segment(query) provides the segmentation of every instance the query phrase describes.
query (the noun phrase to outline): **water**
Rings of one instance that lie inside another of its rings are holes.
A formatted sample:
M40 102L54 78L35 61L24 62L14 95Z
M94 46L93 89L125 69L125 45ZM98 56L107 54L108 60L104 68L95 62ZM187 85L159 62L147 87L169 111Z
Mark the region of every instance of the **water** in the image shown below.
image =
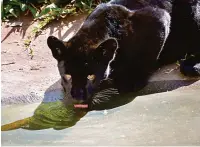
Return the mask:
M50 103L47 107L39 103L17 106L7 106L2 108L2 129L14 129L9 131L2 131L2 145L65 145L126 145L200 145L199 140L200 136L199 132L200 128L199 124L200 120L200 98L199 100L200 90L191 90L171 92L137 97L131 102L125 105L113 109L98 111L91 111L87 113L72 113L68 114L65 110L72 110L63 106L61 102ZM61 111L56 110L56 108L61 109ZM70 124L75 125L70 127Z
M74 101L69 98L65 99L59 81L47 89L42 102L22 103L27 101L20 101L21 103L6 105L2 105L2 125L1 129L2 139L2 145L66 145L138 145L200 145L200 128L199 124L200 120L200 101L199 97L200 93L200 86L186 90L161 93L161 94L146 95L151 93L169 91L185 85L189 85L195 82L196 80L162 80L152 82L137 94L133 93L125 95L118 95L113 92L115 95L106 100L105 97L109 90L99 93L104 96L99 98L100 101L94 102L90 102L92 106L90 110L86 109L78 109L74 108ZM147 96L136 96L138 95L145 95ZM110 89L111 92L116 90Z

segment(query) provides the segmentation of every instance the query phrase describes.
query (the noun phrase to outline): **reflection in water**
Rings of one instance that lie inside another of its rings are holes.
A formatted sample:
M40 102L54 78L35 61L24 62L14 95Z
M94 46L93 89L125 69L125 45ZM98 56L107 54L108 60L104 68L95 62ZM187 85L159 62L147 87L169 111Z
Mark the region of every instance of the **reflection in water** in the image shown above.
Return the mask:
M162 92L175 89L179 87L189 85L195 82L197 80L175 80L171 81L156 81L152 82L139 92L135 93L131 93L124 95L119 95L116 89L111 88L103 90L94 96L93 99L88 102L89 108L87 109L79 108L75 108L73 104L79 104L79 102L73 100L68 97L64 99L63 93L60 86L60 80L46 90L43 101L37 108L34 112L33 116L20 120L16 121L12 123L1 126L1 131L7 131L21 128L29 130L38 130L52 128L58 130L64 129L72 126L76 124L82 117L86 115L88 111L97 110L101 110L110 109L124 105L132 101L136 96L141 95L149 94L158 92Z
M14 122L9 124L3 125L1 128L2 131L6 131L21 128L29 130L38 130L52 128L58 130L67 128L72 126L76 124L76 122L80 120L87 112L87 110L86 109L74 108L74 104L80 103L69 98L63 98L65 97L62 90L61 85L59 80L51 86L45 91L44 98L42 102L36 109L33 116L20 120Z
M16 129L21 128L29 130L38 130L52 128L56 130L64 129L68 127L70 127L76 124L76 122L80 120L87 112L85 110L75 109L73 105L73 104L66 106L60 101L55 102L41 103L35 111L33 116L5 125L4 124L1 128L2 131L6 131Z

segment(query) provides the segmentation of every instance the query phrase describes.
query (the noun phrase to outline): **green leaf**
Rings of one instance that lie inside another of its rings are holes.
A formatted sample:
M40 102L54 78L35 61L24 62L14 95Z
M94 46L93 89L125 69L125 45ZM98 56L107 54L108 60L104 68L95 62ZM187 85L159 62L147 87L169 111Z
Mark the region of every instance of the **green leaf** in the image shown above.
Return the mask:
M83 2L81 0L81 4L84 6L88 6Z
M9 11L11 14L17 18L17 14L15 12L13 8L12 7Z
M6 18L13 17L13 15L9 13L10 14L6 14L5 18L6 16Z
M8 13L12 7L11 5L5 5L4 9L6 14L7 13Z
M27 5L22 3L20 3L20 7L22 11L25 11L27 9Z
M36 18L38 18L49 13L51 9L52 8L44 8L41 12Z
M34 18L36 17L37 10L34 8L28 5L27 6L28 8L31 12Z
M11 0L7 3L10 5L12 5L19 6L21 2L15 0Z
M4 16L5 12L4 14L3 4L3 1L1 1L1 19L4 19L5 15Z
M59 7L55 4L53 3L51 4L46 6L46 8L57 8Z
M76 11L76 8L71 8L73 9L63 9L61 14L68 14L72 13Z

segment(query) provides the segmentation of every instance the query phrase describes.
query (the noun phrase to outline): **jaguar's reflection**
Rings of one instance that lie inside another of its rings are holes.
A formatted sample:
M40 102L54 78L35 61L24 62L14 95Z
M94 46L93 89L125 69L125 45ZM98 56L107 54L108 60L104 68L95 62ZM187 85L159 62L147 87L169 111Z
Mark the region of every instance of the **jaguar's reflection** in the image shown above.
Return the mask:
M56 102L41 103L35 111L33 116L25 119L21 120L2 126L1 130L3 131L21 128L31 130L39 130L44 129L53 128L57 130L63 129L75 125L77 121L78 121L88 112L78 109L74 109L73 104L66 106L60 101L58 101Z
M73 126L78 121L86 114L88 110L84 109L82 109L74 108L74 104L78 103L76 102L71 99L66 99L65 100L63 91L61 89L60 84L60 80L59 80L51 86L45 91L44 98L41 104L38 106L34 112L33 116L20 120L14 122L9 124L3 125L1 128L2 131L6 131L20 128L30 130L38 130L52 128L58 130Z

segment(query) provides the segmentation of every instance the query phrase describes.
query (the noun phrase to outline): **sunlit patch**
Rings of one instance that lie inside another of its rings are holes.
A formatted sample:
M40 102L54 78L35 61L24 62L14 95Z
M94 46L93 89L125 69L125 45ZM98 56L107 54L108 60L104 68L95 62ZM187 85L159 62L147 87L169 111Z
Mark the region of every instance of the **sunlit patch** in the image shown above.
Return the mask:
M94 75L88 75L87 79L91 81L95 80L96 76Z
M66 80L70 80L71 79L71 75L67 74L65 74L64 77Z

